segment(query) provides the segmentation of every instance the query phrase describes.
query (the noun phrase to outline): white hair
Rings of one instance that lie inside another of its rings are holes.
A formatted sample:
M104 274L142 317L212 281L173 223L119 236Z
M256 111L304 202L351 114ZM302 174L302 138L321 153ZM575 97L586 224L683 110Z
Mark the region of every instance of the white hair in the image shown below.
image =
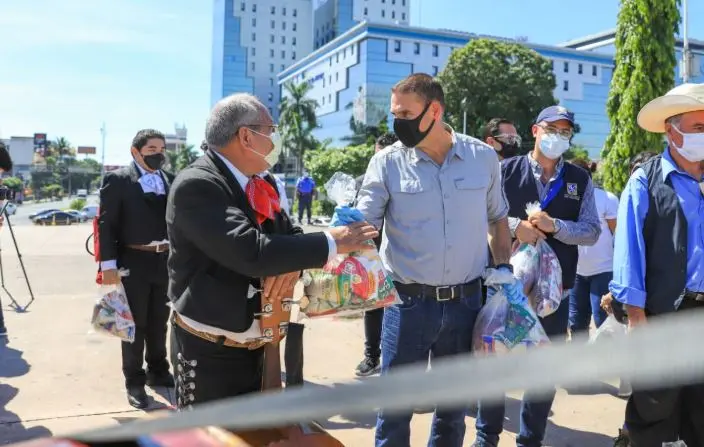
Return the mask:
M244 93L238 93L226 97L217 102L211 111L206 124L205 135L205 140L210 148L220 149L230 143L237 133L240 128L250 125L257 124L263 116L267 116L268 112L264 105L253 95Z

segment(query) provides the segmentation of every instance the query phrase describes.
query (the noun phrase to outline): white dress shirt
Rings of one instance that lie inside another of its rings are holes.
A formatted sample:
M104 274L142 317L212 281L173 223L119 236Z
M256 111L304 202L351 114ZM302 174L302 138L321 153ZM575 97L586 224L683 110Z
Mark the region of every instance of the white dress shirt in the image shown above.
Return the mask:
M179 314L180 319L188 326L197 331L225 337L236 342L243 343L253 340L261 336L261 330L258 319L254 319L250 328L246 331L241 333L229 331L201 323ZM216 151L213 152L224 162L244 191L250 179L240 171L228 160ZM337 254L337 249L336 244L329 232L324 232L328 241L329 250L328 259L330 259ZM257 291L251 285L247 298L253 298ZM285 197L285 193L281 197Z
M141 186L144 193L152 193L156 195L165 195L166 191L161 172L158 170L151 173L147 172L142 166L135 162L134 163L141 175L139 179L140 186ZM101 270L103 271L117 269L116 260L108 260L100 262ZM146 245L161 245L168 244L168 240L165 239L161 241L153 241Z

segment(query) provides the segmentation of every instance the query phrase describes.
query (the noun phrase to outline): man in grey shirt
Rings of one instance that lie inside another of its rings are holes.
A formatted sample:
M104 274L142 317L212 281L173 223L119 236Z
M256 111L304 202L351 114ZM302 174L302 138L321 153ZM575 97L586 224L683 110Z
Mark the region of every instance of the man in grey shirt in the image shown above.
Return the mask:
M444 93L440 84L428 74L414 74L399 82L392 90L391 112L394 116L394 130L400 141L376 154L371 161L358 196L357 206L367 220L378 228L384 223L380 255L404 303L385 309L382 336L382 374L387 374L396 367L413 363L427 363L429 359L469 352L475 319L482 305L480 276L487 264L486 241L489 234L491 251L499 268L509 269L511 238L507 222L508 207L502 191L499 162L495 150L478 140L455 132L443 122ZM461 446L465 434L464 409L436 408L429 445ZM410 421L413 413L388 413L381 409L378 416L376 430L376 446L407 446L410 442Z

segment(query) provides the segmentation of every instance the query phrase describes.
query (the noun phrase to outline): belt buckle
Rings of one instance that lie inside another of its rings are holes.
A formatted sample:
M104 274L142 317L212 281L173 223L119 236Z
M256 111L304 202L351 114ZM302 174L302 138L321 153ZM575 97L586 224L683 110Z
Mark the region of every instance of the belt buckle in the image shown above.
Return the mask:
M455 298L455 286L438 286L440 287L436 287L436 300L439 302L443 302L451 300ZM442 298L440 295L441 291L446 289L450 289L451 293L449 298Z

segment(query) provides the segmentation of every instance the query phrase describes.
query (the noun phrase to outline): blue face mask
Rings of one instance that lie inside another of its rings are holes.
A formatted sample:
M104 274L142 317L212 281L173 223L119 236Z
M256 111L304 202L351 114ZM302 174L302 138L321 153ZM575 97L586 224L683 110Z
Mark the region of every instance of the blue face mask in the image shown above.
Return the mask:
M540 142L540 150L543 155L552 160L557 159L569 149L570 145L570 140L557 134L551 134L543 133Z

